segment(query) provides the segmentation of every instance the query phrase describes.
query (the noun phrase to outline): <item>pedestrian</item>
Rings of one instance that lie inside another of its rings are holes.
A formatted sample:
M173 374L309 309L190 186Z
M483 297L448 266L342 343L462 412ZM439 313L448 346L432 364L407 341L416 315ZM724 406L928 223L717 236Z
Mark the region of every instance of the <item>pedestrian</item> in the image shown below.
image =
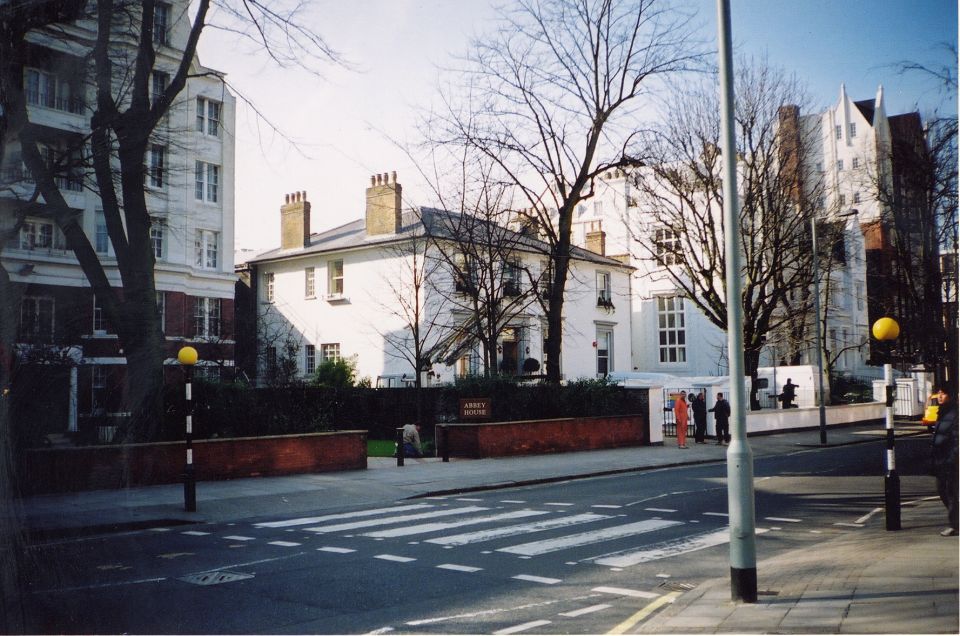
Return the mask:
M958 436L956 391L953 387L941 386L936 394L939 403L937 420L931 444L931 456L933 472L936 478L937 491L948 512L949 527L940 532L941 536L955 536L958 532L958 463Z
M674 402L674 411L676 423L678 444L678 448L687 449L686 441L688 422L688 404L686 401L686 392L682 390Z
M704 392L700 391L694 398L692 404L692 408L695 426L695 443L700 444L705 443L705 439L707 428L707 410Z
M731 412L730 404L724 398L722 393L717 393L717 400L713 408L709 409L709 412L713 412L715 416L715 425L716 429L717 445L728 444L730 440L729 425L729 419Z
M407 424L403 426L402 436L404 457L417 458L422 457L422 449L419 435L420 427L420 423L414 424Z
M783 390L779 397L782 403L782 407L785 409L795 408L797 406L792 403L796 399L796 395L795 391L798 385L792 384L792 379L788 378L786 383L783 387Z

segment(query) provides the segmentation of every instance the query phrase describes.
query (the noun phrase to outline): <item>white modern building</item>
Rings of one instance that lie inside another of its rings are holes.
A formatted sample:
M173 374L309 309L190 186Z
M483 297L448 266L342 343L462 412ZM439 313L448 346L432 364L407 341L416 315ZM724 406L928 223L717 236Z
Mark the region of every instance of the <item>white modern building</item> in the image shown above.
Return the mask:
M200 371L214 375L233 364L234 234L234 138L235 100L219 73L194 59L187 83L156 130L144 161L147 201L152 222L151 237L156 265L157 304L166 338L167 365L174 369L177 350L186 343L201 349ZM44 425L52 432L74 431L124 414L125 358L111 327L105 320L83 272L41 197L0 253L0 257L19 298L18 352L26 358L42 347L60 357L63 365L43 369L45 394L35 398L52 406ZM83 20L52 32L32 32L23 83L31 125L41 132L41 151L53 161L70 153L83 153L96 98L89 57L97 23ZM55 178L61 194L76 214L113 287L123 287L91 169L75 167ZM165 86L179 64L190 27L186 1L157 2L153 39L156 57L151 77L152 95ZM9 131L0 171L0 218L8 231L16 223L35 189L33 178L24 166L16 131Z
M421 331L419 339L430 350L429 361L420 370L427 382L449 382L458 376L482 374L485 344L469 330L477 315L472 310L471 285L483 285L481 269L488 271L500 295L496 300L500 313L495 352L489 352L498 372L517 376L543 373L546 321L535 288L546 283L547 246L531 236L494 226L508 245L499 261L479 262L473 255L459 255L464 217L445 211L427 208L401 209L402 189L395 175L375 175L366 191L366 214L357 221L318 233L310 233L310 204L304 191L288 195L281 209L282 246L252 259L248 264L258 345L256 373L263 382L270 374L291 339L300 375L309 377L323 360L345 358L354 361L358 376L382 387L413 382L416 373L411 354L414 325ZM561 372L566 379L591 378L631 368L630 268L619 261L576 248L566 291Z

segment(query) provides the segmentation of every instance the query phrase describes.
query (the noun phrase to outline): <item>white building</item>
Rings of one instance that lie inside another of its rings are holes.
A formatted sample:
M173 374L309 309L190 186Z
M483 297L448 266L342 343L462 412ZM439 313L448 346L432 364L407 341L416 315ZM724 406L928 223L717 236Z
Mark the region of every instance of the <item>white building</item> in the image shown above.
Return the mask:
M433 382L451 382L456 376L480 373L484 345L461 331L470 322L469 297L462 292L472 275L457 258L453 224L466 217L428 208L401 210L402 189L395 176L377 175L366 190L366 213L363 219L319 233L310 233L310 205L304 192L288 196L281 209L282 246L249 261L249 275L256 306L259 375L262 379L282 351L281 343L289 335L296 344L297 365L302 376L310 376L322 360L346 358L355 361L357 374L383 386L412 381L416 373L409 352L415 322L424 332L436 325L427 337L434 355L422 371ZM616 370L629 370L631 362L630 268L613 259L576 248L566 293L561 373L566 379L599 377ZM503 317L493 359L499 372L521 374L544 370L543 343L546 327L543 310L529 289L538 284L547 264L546 247L540 240L495 226L509 241L509 252L491 270L504 284L500 302L512 304ZM427 271L425 285L413 286L413 271ZM420 307L419 319L411 319L410 306Z
M188 342L201 349L201 357L211 365L198 367L216 375L221 367L233 364L234 232L234 136L235 100L218 73L194 61L186 84L155 133L145 162L145 184L151 218L158 306L167 343L167 364L174 368L177 350ZM22 353L38 346L53 346L70 360L61 374L47 368L49 396L36 396L57 404L48 432L77 431L92 421L122 415L125 357L109 324L105 323L86 278L41 198L12 240L1 248L2 264L20 295L18 343ZM53 158L61 156L89 134L89 123L96 101L89 56L97 24L81 20L55 33L31 32L24 88L31 123L43 130L41 151ZM57 184L68 205L76 211L113 288L122 287L100 200L93 188L93 174L74 167L69 174L57 176ZM178 66L190 27L186 1L157 2L154 36L156 59L151 79L153 88L165 87ZM5 224L14 219L34 190L34 182L22 163L17 131L12 131L0 168L0 216Z

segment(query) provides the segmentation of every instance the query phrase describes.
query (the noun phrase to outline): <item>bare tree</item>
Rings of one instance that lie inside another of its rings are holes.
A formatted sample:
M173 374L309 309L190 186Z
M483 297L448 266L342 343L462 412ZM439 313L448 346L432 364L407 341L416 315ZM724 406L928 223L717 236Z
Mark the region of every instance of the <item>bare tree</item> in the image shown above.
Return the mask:
M742 255L744 354L745 369L755 380L760 354L768 335L798 354L805 344L812 314L810 221L827 213L818 207L823 188L815 171L807 170L812 134L798 119L799 105L807 100L798 81L764 64L745 60L737 65L735 117L740 201L738 236ZM680 88L666 99L662 124L644 136L640 159L644 166L634 171L636 192L642 214L631 230L639 258L646 259L673 282L679 294L692 303L721 331L727 328L726 262L724 249L723 196L718 97L714 83L704 82Z
M144 186L144 161L151 143L164 132L165 119L190 76L200 67L195 63L197 42L208 23L251 39L280 64L298 63L312 68L317 61L337 59L320 37L294 19L301 6L244 0L235 3L200 0L190 7L189 32L182 48L175 50L175 68L159 67L159 41L155 32L156 0L100 0L63 3L51 2L6 3L0 7L5 28L0 100L5 139L16 139L30 177L45 204L44 212L53 218L78 261L110 324L116 331L127 361L129 410L133 413L129 435L134 438L149 437L161 418L163 342L157 311L154 278L155 261L150 238L151 221ZM42 154L41 127L31 119L23 89L24 70L29 57L31 34L41 29L45 37L65 42L69 37L59 25L84 17L90 19L94 33L89 62L92 87L95 99L88 138L77 140L100 201L122 285L111 285L106 268L81 227L82 217L66 204L61 188L64 177L71 177L77 169L75 147L65 148L55 162ZM168 79L165 86L156 82L156 71L166 72ZM175 10L187 12L187 3L179 3Z
M447 93L443 113L432 118L427 135L434 143L473 148L495 165L537 222L549 247L552 283L548 286L546 352L547 380L559 382L564 292L568 280L573 215L579 201L593 195L595 178L612 167L626 165L625 155L643 98L658 77L698 66L702 51L692 39L693 27L691 17L658 0L524 0L503 11L500 29L475 41L461 71L464 84Z

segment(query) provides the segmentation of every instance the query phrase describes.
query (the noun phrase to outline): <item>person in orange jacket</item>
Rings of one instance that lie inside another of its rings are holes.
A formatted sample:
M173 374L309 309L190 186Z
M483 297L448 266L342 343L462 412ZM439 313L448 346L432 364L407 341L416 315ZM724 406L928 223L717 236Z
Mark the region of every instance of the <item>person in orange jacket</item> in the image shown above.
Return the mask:
M686 392L681 391L679 396L674 400L674 411L677 429L678 448L684 449L688 448L686 445L686 441L688 422L688 404L686 401Z

